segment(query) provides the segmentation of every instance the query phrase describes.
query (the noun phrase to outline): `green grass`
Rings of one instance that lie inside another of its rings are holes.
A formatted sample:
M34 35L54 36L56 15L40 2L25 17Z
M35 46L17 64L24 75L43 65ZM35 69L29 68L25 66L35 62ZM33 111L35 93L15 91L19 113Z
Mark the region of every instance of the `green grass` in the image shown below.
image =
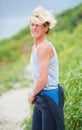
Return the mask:
M14 89L24 87L28 87L30 83L31 85L32 81L29 76L30 74L30 73L26 71L26 67L28 66L29 60L28 56L22 56L21 59L20 58L17 62L9 64L5 66L2 66L0 69L0 95L4 92L9 91L7 90ZM19 85L16 85L17 84ZM16 87L17 86L19 87Z

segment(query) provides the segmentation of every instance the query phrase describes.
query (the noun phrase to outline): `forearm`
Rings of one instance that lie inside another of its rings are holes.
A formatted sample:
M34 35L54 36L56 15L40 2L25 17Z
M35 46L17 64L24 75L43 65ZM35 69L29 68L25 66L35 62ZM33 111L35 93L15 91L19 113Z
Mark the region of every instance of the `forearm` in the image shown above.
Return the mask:
M35 96L45 87L46 83L46 81L39 79L35 85L33 91L33 95Z

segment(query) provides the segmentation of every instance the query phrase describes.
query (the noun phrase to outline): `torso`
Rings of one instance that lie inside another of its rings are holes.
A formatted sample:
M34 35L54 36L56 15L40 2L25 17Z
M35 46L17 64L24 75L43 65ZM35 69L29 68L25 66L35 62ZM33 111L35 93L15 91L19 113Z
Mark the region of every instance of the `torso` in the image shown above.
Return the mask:
M31 60L32 59L31 63L32 67L33 74L34 80L36 83L38 78L38 72L39 74L38 69L38 49L39 51L41 47L42 50L42 47L47 47L49 56L50 56L50 63L48 75L49 79L47 84L46 85L44 89L51 89L55 88L56 85L57 87L58 81L58 61L56 52L52 44L48 42L47 43L43 43L38 45L37 46L33 45L32 52L33 52L31 58L32 56Z
M34 51L34 49L37 49L37 53L38 51L38 47L40 49L41 48L42 50L42 47L47 47L49 55L50 55L50 60L55 54L53 48L51 47L48 41L45 42L41 44L38 44L36 47L35 43L32 48L32 51Z

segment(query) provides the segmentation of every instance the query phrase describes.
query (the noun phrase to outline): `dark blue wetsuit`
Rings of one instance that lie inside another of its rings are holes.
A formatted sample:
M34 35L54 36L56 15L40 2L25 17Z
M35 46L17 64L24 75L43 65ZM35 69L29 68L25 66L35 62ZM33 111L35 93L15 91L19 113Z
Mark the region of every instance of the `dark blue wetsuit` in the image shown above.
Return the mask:
M36 97L34 111L33 116L32 129L35 130L64 130L64 115L63 111L64 101L64 92L63 88L59 85L58 86L58 96L59 102L57 103L49 96L45 94L38 94Z

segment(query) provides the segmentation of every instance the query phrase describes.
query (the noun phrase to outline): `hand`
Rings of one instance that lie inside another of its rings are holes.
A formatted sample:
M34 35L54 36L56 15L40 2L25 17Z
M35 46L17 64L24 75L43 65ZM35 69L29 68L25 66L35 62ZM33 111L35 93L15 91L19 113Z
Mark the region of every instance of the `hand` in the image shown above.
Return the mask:
M33 104L34 102L35 97L32 93L31 95L29 95L28 99L29 103Z

